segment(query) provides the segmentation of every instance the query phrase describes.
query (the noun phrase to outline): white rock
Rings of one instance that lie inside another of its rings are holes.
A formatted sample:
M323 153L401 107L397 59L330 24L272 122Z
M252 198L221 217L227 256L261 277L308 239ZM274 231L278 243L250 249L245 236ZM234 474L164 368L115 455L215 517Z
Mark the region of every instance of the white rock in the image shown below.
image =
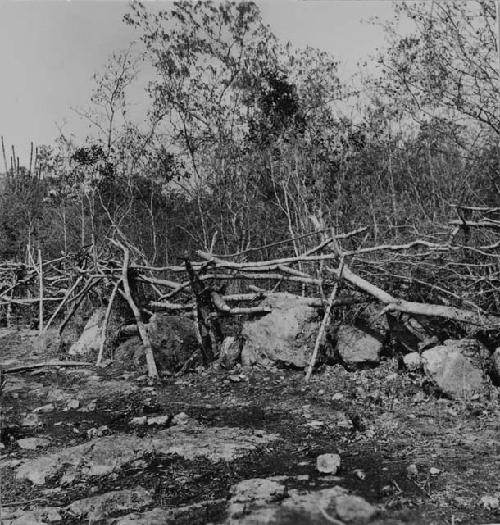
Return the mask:
M34 427L41 426L42 422L40 418L35 412L24 417L21 423L21 426L30 427Z
M483 372L472 364L470 360L462 354L462 351L456 349L452 346L443 345L424 352L422 356L425 373L438 387L442 392L454 398L461 399L469 399L475 394L484 391L487 385Z
M316 460L316 468L319 472L327 474L336 474L340 466L341 460L339 454L328 453L318 456Z
M410 352L403 357L403 362L407 370L412 371L416 371L421 368L423 363L421 355L417 352Z
M482 497L480 501L482 505L484 508L489 510L498 509L500 504L499 497L495 496L487 495Z
M39 438L25 438L17 440L17 443L20 448L28 450L34 450L38 448L42 448L48 445L51 442L47 439Z
M371 335L351 325L341 325L337 334L337 346L339 354L343 362L349 365L357 365L378 363L380 360L380 353L382 349L382 342Z
M183 425L187 424L190 420L190 417L184 412L180 412L180 413L174 416L172 420L172 424L175 425Z
M130 419L129 425L134 426L142 426L147 424L147 416L137 416L139 417L134 417L131 421Z
M98 352L100 347L102 336L101 325L105 315L105 308L98 308L93 314L85 326L82 334L77 342L71 345L69 351L69 355L76 356L85 355L94 352Z
M148 417L147 422L148 426L164 426L168 424L170 417L169 415L162 415L160 416Z

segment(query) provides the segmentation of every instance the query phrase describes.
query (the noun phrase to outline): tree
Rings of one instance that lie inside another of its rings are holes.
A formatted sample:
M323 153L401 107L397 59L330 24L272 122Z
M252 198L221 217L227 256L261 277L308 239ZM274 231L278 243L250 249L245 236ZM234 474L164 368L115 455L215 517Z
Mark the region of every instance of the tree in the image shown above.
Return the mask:
M402 109L418 121L430 117L439 117L456 125L465 125L478 131L500 135L500 115L498 111L498 95L500 82L497 67L495 0L471 0L466 2L457 0L433 1L427 2L394 2L396 17L386 28L389 39L389 52L381 60L386 72L383 85L386 94L401 105ZM412 22L414 29L410 34L402 35L400 31L400 23L406 19Z

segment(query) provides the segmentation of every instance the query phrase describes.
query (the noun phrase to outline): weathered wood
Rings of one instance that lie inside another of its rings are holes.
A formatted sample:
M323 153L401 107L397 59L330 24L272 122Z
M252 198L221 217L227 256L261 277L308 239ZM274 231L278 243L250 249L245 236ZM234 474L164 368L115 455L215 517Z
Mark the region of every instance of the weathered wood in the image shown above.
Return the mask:
M93 363L76 361L70 361L53 360L40 363L28 364L16 367L2 368L3 373L6 374L21 372L36 369L48 367L94 367Z
M111 242L123 250L124 254L124 258L122 268L122 275L121 280L123 284L123 289L124 295L133 313L144 348L145 352L148 371L148 376L151 378L158 378L158 372L152 349L152 345L147 331L141 317L141 314L132 296L128 275L130 260L130 250L120 242L112 239Z
M329 297L327 306L316 340L315 345L306 374L305 379L307 383L310 379L311 375L316 362L320 346L322 345L327 325L329 321L334 301L339 290L342 279L344 265L344 261L342 258L338 271L339 277Z
M204 286L201 280L196 274L189 260L186 257L185 262L186 270L188 274L192 290L196 300L197 320L197 325L200 337L202 357L205 365L213 361L215 357L218 340L221 336L221 332L216 318L214 315L216 309L212 298L211 291L208 287Z
M96 365L100 365L102 361L106 339L108 322L111 315L112 307L118 290L122 281L121 279L116 281L109 299L101 329L101 340Z
M54 312L47 323L45 327L44 332L46 332L61 310L67 302L69 298L73 292L79 285L83 281L83 276L79 276L73 284L67 291L63 299Z
M385 311L398 311L413 315L418 315L430 317L438 317L476 325L486 328L500 328L500 316L494 316L478 312L465 310L454 307L415 302L411 302L395 298L390 294L351 271L349 267L345 265L342 276L345 280L359 289L371 295L381 302L386 304ZM339 278L340 277L339 270L331 269L327 269Z

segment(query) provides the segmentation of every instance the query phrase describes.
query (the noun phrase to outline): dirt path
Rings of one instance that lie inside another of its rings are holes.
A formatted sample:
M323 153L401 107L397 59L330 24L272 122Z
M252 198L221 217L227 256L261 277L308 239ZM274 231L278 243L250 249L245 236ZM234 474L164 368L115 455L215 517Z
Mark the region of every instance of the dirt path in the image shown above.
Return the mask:
M350 373L339 367L327 368L305 387L302 373L287 371L203 372L165 381L159 385L148 385L145 377L117 371L60 369L9 375L2 401L2 494L4 523L130 523L263 523L263 507L270 523L329 523L328 519L312 511L303 518L291 517L304 494L335 498L339 524L341 488L366 500L377 512L367 518L360 511L342 522L401 523L500 523L500 509L494 507L500 493L500 414L498 401L477 400L467 404L440 399L423 393L419 380L397 370L394 361L376 369ZM236 483L254 479L265 480L272 490L262 501L255 500L236 518L229 518ZM341 468L336 475L323 475L316 471L316 456L331 452L341 454Z

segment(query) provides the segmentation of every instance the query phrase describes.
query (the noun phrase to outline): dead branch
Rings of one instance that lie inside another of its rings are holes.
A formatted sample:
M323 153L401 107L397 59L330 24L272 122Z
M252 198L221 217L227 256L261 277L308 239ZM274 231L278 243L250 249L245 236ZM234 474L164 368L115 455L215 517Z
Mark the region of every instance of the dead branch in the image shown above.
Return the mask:
M101 277L95 278L90 277L80 292L72 300L73 304L70 310L64 319L59 328L59 335L61 335L70 320L87 294L101 279Z
M315 345L308 368L306 373L305 380L307 382L309 381L315 364L316 362L319 349L323 341L327 325L329 321L333 304L341 283L344 267L344 261L342 257L338 271L339 276L337 281L329 298L327 306L316 340Z
M109 299L104 318L101 331L101 340L96 365L100 365L102 361L106 339L107 328L112 309L113 303L122 280L121 279L116 281Z
M228 314L234 315L255 314L265 314L271 312L271 308L265 307L230 307L219 293L212 291L211 295L214 306L221 312Z
M500 221L496 221L491 219L482 219L484 220L472 221L468 220L464 221L460 220L452 220L447 224L464 227L485 228L500 229Z
M69 298L73 292L79 285L83 279L83 276L79 276L73 284L68 290L65 295L63 299L54 312L47 323L44 330L46 333L48 329L61 310L67 302Z
M158 378L158 373L153 353L152 346L148 333L143 322L142 321L140 312L131 294L130 284L128 278L128 274L130 258L130 250L119 241L111 239L110 240L114 245L119 247L124 253L124 257L122 269L122 276L121 280L123 284L124 292L125 297L132 311L144 346L148 371L148 376L151 378Z
M15 373L30 370L48 367L91 367L95 366L92 363L75 361L68 361L53 360L40 363L29 364L21 366L1 369L4 374Z
M342 275L345 280L357 288L374 297L381 302L387 305L384 311L397 311L413 315L418 315L430 317L438 317L476 325L483 327L500 328L500 317L489 315L479 311L477 312L464 310L454 307L415 302L411 302L395 298L391 295L375 285L367 281L358 275L352 272L348 266L344 266L343 275ZM327 269L339 278L340 277L339 270L331 269Z
M217 343L217 337L220 331L217 322L213 323L212 314L215 310L210 289L204 286L200 277L195 272L189 260L186 257L185 262L186 270L188 274L192 291L195 297L196 302L197 324L201 346L202 355L205 366L213 361L216 355ZM219 332L216 335L215 331Z

